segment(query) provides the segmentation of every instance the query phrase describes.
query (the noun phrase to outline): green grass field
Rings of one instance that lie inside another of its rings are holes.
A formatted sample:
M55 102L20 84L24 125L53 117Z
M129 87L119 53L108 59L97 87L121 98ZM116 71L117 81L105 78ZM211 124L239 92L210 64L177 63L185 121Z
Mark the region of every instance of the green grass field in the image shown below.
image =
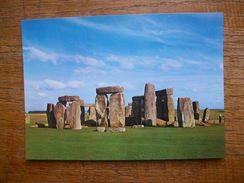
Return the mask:
M73 130L67 129L61 130L46 128L30 128L35 122L46 123L46 114L31 114L31 119L30 123L26 124L26 159L31 160L115 160L148 160L171 159L193 159L216 158L225 158L225 148L224 125L213 125L206 127L197 126L193 128L156 127L146 127L142 129L126 127L126 133L102 133L94 132L95 128L84 128L81 130ZM223 111L216 111L216 116ZM211 119L215 121L215 117Z

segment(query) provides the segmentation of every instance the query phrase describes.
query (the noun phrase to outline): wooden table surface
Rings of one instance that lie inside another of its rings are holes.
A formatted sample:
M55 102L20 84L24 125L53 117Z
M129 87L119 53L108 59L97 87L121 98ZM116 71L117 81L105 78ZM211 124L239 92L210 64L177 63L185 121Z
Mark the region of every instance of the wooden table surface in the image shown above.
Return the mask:
M157 0L43 0L0 0L0 129L0 182L112 182L228 182L244 182L244 48L244 0L169 0L165 1ZM173 12L224 12L224 71L225 113L226 145L226 158L214 160L193 160L171 161L97 161L93 162L89 161L25 161L25 133L23 68L21 34L20 21L27 19L80 16L87 15L129 14L148 13L171 13Z

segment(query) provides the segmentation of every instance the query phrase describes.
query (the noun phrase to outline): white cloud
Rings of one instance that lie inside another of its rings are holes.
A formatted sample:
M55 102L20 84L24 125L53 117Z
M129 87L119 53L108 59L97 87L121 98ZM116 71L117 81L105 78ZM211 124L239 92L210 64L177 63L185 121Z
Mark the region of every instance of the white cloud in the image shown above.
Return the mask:
M51 61L54 64L58 63L57 62L57 54L53 53L50 54L34 47L23 47L23 50L26 51L27 55L25 56L30 56L28 57L32 60L39 60L43 62Z
M134 62L138 60L139 59L135 57L137 56L127 56L123 57L111 54L109 56L108 54L107 60L109 61L118 63L121 68L126 69L133 69L134 67Z
M67 86L71 88L77 88L75 89L80 88L85 85L84 84L84 83L79 81L74 80L72 81L68 81Z
M163 63L161 65L161 69L164 71L171 69L178 69L182 67L183 65L179 60L171 59L163 59Z
M43 81L45 82L47 89L53 90L56 89L62 89L66 88L66 85L64 83L54 80L47 79Z
M90 57L85 57L80 55L76 55L74 58L77 62L81 62L86 65L91 66L100 67L105 65L105 64L102 60L98 60L94 58Z
M38 92L38 94L37 92L38 96L43 97L47 97L47 94L43 92Z
M105 74L106 72L100 69L99 69L92 67L81 67L83 68L78 68L74 70L75 73L80 74L92 74L96 75L101 74Z
M72 61L78 63L82 63L85 65L95 67L100 67L105 66L105 63L101 60L95 58L82 56L83 55L77 55L61 54L53 52L51 52L49 53L43 50L41 50L35 47L23 47L25 58L32 60L38 60L43 62L47 62L49 61L53 63L54 64L58 64L58 62L68 62Z
M221 70L223 70L224 69L223 64L222 62L220 65L219 65Z

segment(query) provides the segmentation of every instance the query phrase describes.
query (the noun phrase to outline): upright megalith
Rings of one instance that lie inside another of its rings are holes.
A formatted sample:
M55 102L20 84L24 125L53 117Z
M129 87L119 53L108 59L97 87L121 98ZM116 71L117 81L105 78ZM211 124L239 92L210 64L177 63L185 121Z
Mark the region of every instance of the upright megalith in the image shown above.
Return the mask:
M193 104L194 118L195 120L199 120L200 116L200 112L199 114L200 108L199 101L193 101L193 103L191 104Z
M125 126L125 113L124 98L124 94L121 92L116 92L118 93L114 93L110 96L109 103L109 115L110 127L121 127Z
M54 110L54 116L56 120L56 128L59 129L63 129L65 125L65 111L66 107L60 102L59 102L55 105Z
M107 112L108 102L108 98L106 94L97 94L96 98L95 99L95 103L96 115L97 125L99 126L103 126L107 127L108 125L107 113L108 111Z
M135 121L135 125L140 125L141 123L141 117L144 117L144 101L145 97L143 96L135 96L133 97L132 98L132 116L133 116Z
M113 126L111 127L124 126L125 124L125 114L124 97L124 93L123 95L124 88L121 86L110 86L106 87L103 87L95 89L97 94L96 98L96 102L95 106L97 115L97 120L98 126ZM107 94L111 94L108 104L108 99Z
M66 122L69 123L71 129L80 129L82 128L81 124L81 120L80 117L81 113L80 102L78 101L73 101L70 106L67 107L66 112Z
M96 113L95 104L94 106L90 106L89 109L89 120L97 121L96 120Z
M193 110L192 102L190 98L178 98L177 107L177 112L179 127L195 127L194 113Z
M128 104L125 108L125 117L131 117L132 115L132 103L128 103Z
M205 122L203 123L208 122L210 115L210 109L208 108L206 108L203 113L202 123L203 122Z
M145 107L144 108L145 111L144 114L145 121L151 120L152 122L152 126L156 126L157 113L156 109L155 94L155 86L152 84L149 83L145 85L144 96L145 97L144 104Z
M46 113L47 115L48 127L51 128L56 128L56 120L54 116L54 104L50 103L47 104L47 109Z
M168 122L173 122L175 119L175 117L174 102L172 97L173 93L173 88L169 88L167 89L156 91L156 98L157 96L156 102L157 114L157 118L161 119Z

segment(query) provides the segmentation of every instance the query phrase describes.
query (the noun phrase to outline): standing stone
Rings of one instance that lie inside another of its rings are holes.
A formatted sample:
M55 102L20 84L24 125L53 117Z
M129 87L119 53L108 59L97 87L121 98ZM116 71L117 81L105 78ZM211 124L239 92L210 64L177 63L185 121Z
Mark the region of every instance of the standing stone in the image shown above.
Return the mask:
M109 103L109 113L110 127L124 127L125 125L125 115L124 98L124 94L121 92L117 92L119 93L114 93L110 96Z
M108 127L107 111L108 103L108 99L106 94L98 94L95 99L95 105L96 113L97 125L99 126L103 126Z
M66 119L67 123L69 123L71 129L80 129L82 128L81 123L80 114L81 116L81 110L79 101L73 101L69 107L67 107L66 112Z
M177 112L179 127L195 127L194 113L193 110L192 102L190 98L178 98L177 108Z
M203 122L205 122L203 123L208 122L210 115L210 109L208 108L206 108L203 113L202 123Z
M145 112L144 115L145 121L147 121L151 120L152 124L152 126L156 126L156 121L157 117L156 110L155 93L155 88L153 84L151 84L149 83L145 85L145 89L144 93L145 99L144 103L145 109L144 107Z
M54 110L54 114L56 121L56 128L59 129L63 129L65 124L64 121L65 123L65 109L66 109L64 105L61 103L59 102L55 105Z
M193 101L193 106L194 114L194 118L195 120L199 120L200 116L199 112L200 110L200 108L199 101Z
M157 113L157 118L161 119L168 122L173 122L175 117L174 102L172 96L173 92L173 88L167 88L169 89L159 90L161 91L156 91L156 95L157 97L156 101Z
M130 103L127 104L129 105L125 107L125 117L131 117L132 115L132 104Z
M46 115L47 113L48 127L51 128L56 128L56 120L54 116L54 104L50 103L48 103L47 106L47 110Z
M92 107L89 107L89 120L97 121L96 120L96 110L94 106L90 106Z
M144 115L144 113L142 116L142 114L144 111L144 105L142 107L142 104L144 104L144 100L144 96L135 96L133 97L132 98L132 115L135 119L135 125L140 125L141 123L141 117L145 116Z

